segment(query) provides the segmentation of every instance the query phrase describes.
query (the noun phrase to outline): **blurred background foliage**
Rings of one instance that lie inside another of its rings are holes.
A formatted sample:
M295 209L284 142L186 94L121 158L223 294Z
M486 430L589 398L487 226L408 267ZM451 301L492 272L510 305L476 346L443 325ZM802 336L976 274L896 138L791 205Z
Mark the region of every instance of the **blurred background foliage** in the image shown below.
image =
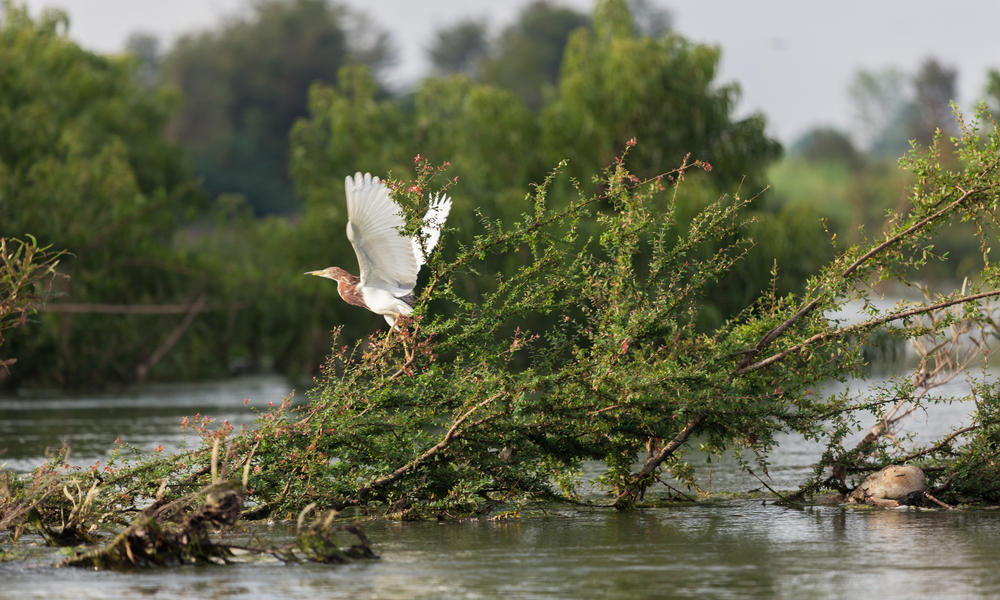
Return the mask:
M326 0L263 0L244 16L211 30L182 37L167 49L151 36L136 33L121 56L93 55L69 40L67 17L55 11L33 17L15 3L0 11L0 236L36 236L40 244L64 250L47 311L9 335L4 353L20 360L2 385L86 387L275 370L297 378L314 372L329 350L329 330L342 323L349 339L379 330L381 318L340 302L334 286L301 273L334 264L356 271L356 260L344 234L343 177L357 171L408 178L417 154L450 166L455 203L443 251L471 242L485 219L509 222L531 207L525 195L562 159L569 158L568 173L553 184L552 202L567 201L575 183L586 188L635 136L628 167L645 178L678 166L687 154L712 166L710 173L691 174L681 206L688 217L721 194L755 195L772 184L755 202L754 248L716 296L704 299L703 327L714 327L768 286L776 263L778 293L792 290L833 252L825 237L837 233L849 241L860 226L875 230L911 183L893 164L912 139L924 145L938 127L949 132L956 71L930 59L918 73L861 71L851 89L865 146L857 147L847 133L819 127L794 144L784 159L780 143L768 136L763 114L738 115L739 85L718 80L719 48L686 40L671 29L670 15L646 0L599 0L590 15L546 1L534 2L495 34L484 21L459 21L437 31L427 45L433 72L407 90L394 89L382 74L395 57L391 37L358 12ZM489 272L467 273L461 287L474 301L520 258L496 258ZM974 257L971 238L958 231L941 243L950 252ZM1000 75L992 73L985 100L1000 109Z

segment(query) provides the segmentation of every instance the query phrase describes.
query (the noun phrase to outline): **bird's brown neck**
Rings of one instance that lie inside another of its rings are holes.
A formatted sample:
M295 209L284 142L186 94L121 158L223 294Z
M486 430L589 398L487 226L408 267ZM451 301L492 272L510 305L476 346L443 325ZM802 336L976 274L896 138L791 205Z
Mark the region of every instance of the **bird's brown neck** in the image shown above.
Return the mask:
M337 279L338 287L337 285L338 292L342 299L346 302L353 305L368 309L369 307L366 305L358 288L358 283L360 282L360 278L345 272L343 276Z

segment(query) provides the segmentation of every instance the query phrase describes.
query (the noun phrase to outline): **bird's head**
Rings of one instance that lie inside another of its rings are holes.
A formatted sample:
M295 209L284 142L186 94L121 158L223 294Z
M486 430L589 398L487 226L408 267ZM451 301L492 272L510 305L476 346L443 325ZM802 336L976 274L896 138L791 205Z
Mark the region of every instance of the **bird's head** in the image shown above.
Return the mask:
M340 267L333 266L320 270L307 272L304 274L322 277L334 280L338 282L348 282L352 279L351 275Z

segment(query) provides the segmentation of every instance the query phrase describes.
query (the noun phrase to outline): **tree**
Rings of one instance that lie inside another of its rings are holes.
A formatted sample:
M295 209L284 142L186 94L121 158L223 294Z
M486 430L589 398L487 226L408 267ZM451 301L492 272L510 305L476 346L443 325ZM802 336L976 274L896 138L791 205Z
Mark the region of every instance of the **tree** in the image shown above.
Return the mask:
M486 22L479 20L466 20L438 31L428 52L435 74L444 75L459 73L513 91L533 110L538 110L550 88L556 84L566 43L574 29L591 27L591 19L586 15L544 0L539 0L527 5L521 12L515 22L507 26L494 41L489 38ZM628 5L632 15L633 29L636 36L660 37L670 31L672 18L669 11L657 7L649 0L629 0Z
M579 177L612 160L622 142L636 136L642 142L632 157L635 172L645 177L661 165L679 163L686 153L712 164L715 180L727 186L748 177L753 181L781 152L780 144L766 135L763 115L757 114L738 120L732 116L740 91L736 84L717 84L716 77L720 54L719 48L690 42L674 33L658 38L634 36L631 16L623 0L601 0L595 10L595 31L577 30L569 40L556 94L543 112L543 143L553 161L569 153L571 172Z
M957 74L956 69L943 66L935 58L927 58L916 74L908 74L894 68L877 71L858 70L849 87L849 93L854 104L859 133L866 142L869 152L877 156L895 157L908 150L911 139L925 146L929 145L936 131L940 128L947 136L956 133L950 104L956 97L955 81Z
M516 21L504 29L495 43L495 51L481 63L482 81L513 91L531 110L539 110L543 104L546 89L554 85L558 79L568 37L577 29L589 27L590 21L587 16L574 10L558 6L544 0L538 0L526 6L519 15Z
M628 0L628 6L633 16L635 33L640 36L659 37L669 32L672 28L673 18L670 11L654 5L652 0Z
M1000 70L994 69L990 69L987 74L987 80L985 92L985 101L989 109L995 117L1000 114Z
M793 144L791 151L792 156L799 156L811 162L832 161L840 162L852 168L859 167L862 159L848 136L841 131L828 127L817 127L804 134Z
M151 89L156 87L159 83L159 68L161 59L160 50L160 40L152 34L144 33L133 33L127 38L125 46L126 52L135 57L139 65L136 71L136 76L142 84Z
M490 44L485 21L468 19L437 31L427 53L435 73L439 75L461 74L473 77L479 76L480 62L490 53Z
M78 304L189 303L202 284L190 275L190 260L174 248L173 237L178 225L205 203L180 149L162 136L175 96L146 88L135 76L135 62L128 57L105 57L86 52L67 38L67 19L59 13L47 13L35 22L24 8L9 4L0 25L0 117L0 237L36 236L39 245L66 249L69 253L60 261L56 292L61 302ZM36 377L67 386L117 376L131 381L135 368L177 324L170 320L100 315L47 314L30 333L16 330L9 340L11 350L20 360L15 378Z
M951 102L956 99L956 82L957 72L955 68L943 66L933 58L927 58L913 78L913 107L909 114L908 129L908 136L924 146L930 145L936 132L940 130L946 137L957 133L952 115Z
M908 76L894 67L880 71L859 70L849 84L848 93L853 103L858 133L868 151L878 155L897 156L908 148L905 128L906 120L904 115L908 111L910 92Z
M323 0L269 0L255 4L252 14L217 31L182 37L163 59L164 79L181 91L185 101L169 127L172 137L188 147L194 156L196 172L203 177L206 190L211 194L236 193L245 196L257 214L288 213L297 205L287 175L287 135L294 121L306 114L308 88L314 81L335 82L338 70L348 62L361 61L377 69L386 63L390 51L386 38L371 24L360 30L370 35L348 35L344 10Z

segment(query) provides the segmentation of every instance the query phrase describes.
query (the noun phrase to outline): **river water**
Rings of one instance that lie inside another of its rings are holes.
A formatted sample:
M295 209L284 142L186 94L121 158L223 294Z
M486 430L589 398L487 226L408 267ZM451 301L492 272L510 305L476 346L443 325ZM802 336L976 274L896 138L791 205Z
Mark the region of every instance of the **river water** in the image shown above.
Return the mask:
M513 520L452 523L373 521L364 526L382 559L338 566L265 563L147 570L142 572L98 572L50 567L58 557L50 548L22 543L15 547L23 559L0 563L0 598L241 598L252 599L317 598L795 598L1000 598L1000 510L974 509L956 511L872 510L823 505L801 509L776 507L770 501L721 499L620 514L610 509L551 507L542 515ZM143 453L196 446L198 440L179 426L181 417L208 414L239 426L251 424L255 414L247 407L279 402L290 390L282 380L260 378L205 384L145 388L131 393L77 398L39 397L0 398L0 465L23 472L42 462L46 451L67 444L73 451L71 462L82 465L105 460L116 439ZM769 486L792 489L807 475L820 447L788 435L771 461ZM697 461L701 486L716 492L757 490L762 485L730 460ZM910 426L928 440L962 422L970 407L956 403L915 415ZM291 524L279 523L256 533L276 543L291 539ZM962 385L957 382L950 392L961 393Z

